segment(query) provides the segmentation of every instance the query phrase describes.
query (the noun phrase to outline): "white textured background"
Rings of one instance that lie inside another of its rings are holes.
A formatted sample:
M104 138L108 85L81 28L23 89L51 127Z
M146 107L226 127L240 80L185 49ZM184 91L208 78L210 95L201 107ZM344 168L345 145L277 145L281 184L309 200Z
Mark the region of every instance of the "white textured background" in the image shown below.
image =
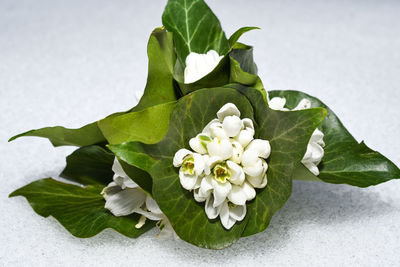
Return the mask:
M73 148L53 148L46 139L26 138L7 144L7 138L28 129L54 125L77 127L117 111L125 110L134 105L134 91L144 89L147 68L146 47L148 37L152 29L161 24L161 15L166 1L77 1L0 0L0 217L0 266L108 266L171 265L201 265L336 266L400 266L400 181L394 181L367 189L360 189L347 186L295 181L292 196L285 207L276 215L267 231L241 240L231 247L221 251L210 251L197 248L180 241L159 241L152 230L136 240L126 238L110 230L106 231L91 239L78 239L71 236L52 218L45 219L36 215L23 197L8 199L7 194L35 179L58 175L65 163L65 157ZM261 78L268 89L298 89L319 97L332 108L358 140L364 139L369 146L379 151L400 165L400 120L399 116L400 82L400 1L269 1L209 0L209 4L219 17L228 36L241 26L260 26L263 30L249 33L241 40L255 46L255 54Z

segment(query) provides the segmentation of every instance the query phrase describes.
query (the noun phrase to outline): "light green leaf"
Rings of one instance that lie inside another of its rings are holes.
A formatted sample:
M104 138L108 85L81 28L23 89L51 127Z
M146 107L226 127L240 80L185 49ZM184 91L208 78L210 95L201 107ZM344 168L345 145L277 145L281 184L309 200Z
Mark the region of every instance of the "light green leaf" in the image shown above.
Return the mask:
M231 35L231 36L228 41L231 47L235 45L235 44L243 34L249 31L257 29L261 29L258 27L252 27L246 26L248 27L243 27L239 29Z
M199 90L180 99L171 116L169 130L163 141L155 145L147 145L136 142L110 146L110 148L121 160L149 172L153 179L153 195L160 207L169 219L178 235L184 240L201 247L212 248L220 248L230 245L240 236L247 219L252 222L250 228L245 230L248 235L261 231L266 228L272 216L286 201L289 197L291 192L291 176L295 166L299 163L305 151L307 142L313 131L324 116L324 109L318 109L289 113L274 111L267 108L258 90L231 85L235 88L215 88ZM222 106L229 102L234 103L240 110L243 118L251 118L255 123L258 136L271 141L273 148L270 161L269 180L267 187L259 192L255 200L248 204L248 212L246 219L229 231L225 230L218 220L208 220L204 211L204 205L196 202L191 192L184 190L180 184L178 176L178 169L173 167L172 160L175 153L181 148L189 148L188 141L202 130L207 123L216 117L216 113ZM243 94L239 93L238 88Z
M171 32L167 32L164 28L156 28L152 33L148 41L147 52L149 61L148 66L148 74L146 86L144 93L137 106L130 111L137 111L156 105L174 101L178 98L178 96L174 87L174 79L173 79L176 56L174 50L172 34Z
M137 214L121 217L115 217L109 211L104 208L105 202L101 194L102 186L92 186L82 187L59 182L50 178L46 178L29 184L21 188L10 194L10 197L19 196L24 196L28 201L36 213L44 217L52 216L56 219L73 235L77 237L84 238L92 237L107 228L111 228L126 236L133 238L137 237L154 226L154 222L149 221L140 229L135 228L140 216Z
M177 103L175 101L146 108L136 112L132 112L116 116L109 117L99 121L98 126L107 140L111 144L117 144L130 141L138 141L149 144L159 142L165 135L168 129L170 113Z
M63 145L72 146L86 146L105 142L105 139L101 132L98 128L95 122L82 127L78 129L70 129L59 126L51 127L47 127L39 129L29 131L15 136L9 139L9 142L14 140L20 137L27 136L32 136L48 138L54 146L65 146Z
M218 19L203 0L169 0L162 16L162 21L167 30L174 33L173 34L177 55L183 66L185 66L185 59L190 52L194 52L203 54L211 50L217 51L219 55L225 55L229 49L228 41Z
M359 143L355 140L353 136L348 132L334 112L318 99L301 92L295 91L270 91L270 97L278 96L287 98L287 107L291 109L295 107L303 98L309 99L312 103L312 107L323 107L327 109L328 115L319 128L324 133L325 149L325 154L319 167L320 171L319 179L325 182L337 184L347 184L360 187L365 187L385 182L394 179L400 179L400 170L388 159L379 153L368 148L363 142ZM298 179L304 178L300 172L295 172L295 178ZM309 172L309 176L316 177Z
M60 176L71 181L79 183L83 185L100 185L105 186L113 180L113 174L112 167L114 159L114 155L103 148L99 146L85 146L87 147L82 147L76 150L70 155L66 159L67 164Z

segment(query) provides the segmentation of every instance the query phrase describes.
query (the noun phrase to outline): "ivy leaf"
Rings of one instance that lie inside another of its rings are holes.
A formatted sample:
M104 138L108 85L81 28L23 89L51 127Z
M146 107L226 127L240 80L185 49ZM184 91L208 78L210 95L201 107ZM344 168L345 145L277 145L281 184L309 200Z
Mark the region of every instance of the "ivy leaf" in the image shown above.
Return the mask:
M177 55L183 66L185 66L185 59L190 52L194 52L203 54L211 50L215 50L220 55L225 55L229 49L228 41L218 19L203 0L169 0L162 16L162 21L167 30L174 33L173 34Z
M24 196L28 201L36 213L44 217L52 216L56 219L73 235L80 238L87 238L95 235L107 228L111 228L124 235L133 238L137 237L154 226L154 222L148 221L139 229L134 228L138 222L140 215L134 214L128 216L118 217L113 216L109 211L104 208L104 199L100 193L103 187L94 185L83 187L67 184L54 180L50 178L46 178L29 184L11 193L9 197L20 196Z
M99 146L87 146L79 148L69 155L66 159L67 164L60 176L71 181L79 183L83 185L100 185L105 186L112 181L114 173L113 174L112 167L114 159L114 155L103 148Z
M296 164L300 162L311 134L323 117L324 109L318 109L289 113L274 111L267 108L261 95L256 89L233 86L235 88L215 88L198 90L180 99L171 116L169 130L163 141L155 145L147 145L136 142L126 143L119 145L111 145L110 148L121 160L149 172L153 179L153 195L160 207L169 219L178 235L184 240L201 247L212 248L220 248L225 247L236 241L243 231L247 219L252 222L251 228L245 227L248 234L264 230L272 216L286 201L289 197L291 192L291 175ZM219 220L208 220L204 210L204 204L195 202L192 193L182 188L178 175L178 168L173 167L172 160L175 153L181 148L189 148L188 141L200 132L208 122L215 118L218 110L228 102L234 103L240 110L242 118L251 118L255 123L258 136L264 139L270 140L274 147L270 162L269 181L267 187L259 192L255 200L248 205L248 213L246 219L228 231L223 228Z
M253 235L266 229L273 215L284 205L291 195L292 181L292 176L294 171L301 160L306 150L307 144L313 132L322 121L326 114L326 110L322 108L317 108L305 110L289 112L285 112L272 110L267 107L259 91L252 88L245 87L240 85L227 85L227 87L234 87L243 93L250 101L254 109L254 117L257 124L256 131L256 137L262 139L270 141L271 147L271 154L269 158L267 176L268 182L266 188L258 191L255 199L248 204L249 221L243 234L243 236Z
M382 183L394 179L400 179L400 170L388 159L379 153L367 147L364 142L358 143L350 133L348 132L334 112L318 99L301 92L295 91L271 91L269 96L274 97L278 96L287 98L287 107L291 109L295 107L303 98L309 99L312 103L312 107L323 107L327 109L328 115L319 128L324 133L325 149L325 154L319 167L320 171L320 175L316 177L309 172L308 177L321 180L325 182L337 184L347 184L360 187L365 187ZM299 169L295 174L295 179L301 179L300 175L304 176Z
M228 41L231 48L232 47L235 45L235 44L243 34L249 31L257 29L261 29L258 27L252 27L246 26L248 27L243 27L239 29L231 35L231 36Z
M176 104L176 101L153 106L138 111L106 118L98 122L98 126L107 140L111 144L117 144L129 141L138 141L150 144L159 142L165 135L168 129L170 113Z

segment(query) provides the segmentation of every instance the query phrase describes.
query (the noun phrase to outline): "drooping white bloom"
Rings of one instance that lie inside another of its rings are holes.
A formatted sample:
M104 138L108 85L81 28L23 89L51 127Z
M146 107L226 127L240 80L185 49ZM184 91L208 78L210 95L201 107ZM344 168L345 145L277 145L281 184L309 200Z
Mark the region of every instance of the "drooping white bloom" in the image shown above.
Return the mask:
M126 216L133 213L137 213L142 215L139 221L136 225L136 228L140 228L145 224L146 218L151 220L158 221L158 224L163 226L159 235L165 237L173 236L176 238L177 236L168 220L154 200L148 195L134 182L129 178L116 158L115 159L112 168L114 172L113 182L103 189L101 193L106 201L105 208L109 210L114 216Z
M307 168L315 175L318 176L319 172L318 166L322 159L324 155L324 148L325 144L323 140L324 134L317 128L313 133L308 143L306 152L301 162ZM268 102L270 108L272 109L284 111L289 111L289 109L285 108L286 100L285 98L275 97ZM310 100L306 99L302 99L298 104L293 110L302 110L311 108L311 104Z
M208 218L213 219L219 217L223 226L228 230L238 221L242 221L246 214L246 202L256 198L255 188L264 188L268 182L266 172L268 166L265 159L269 157L271 149L268 141L254 138L254 124L250 118L240 119L240 112L234 104L228 103L217 112L217 118L210 121L204 128L202 132L188 142L194 153L184 148L176 152L174 159L174 166L182 168L184 159L189 160L191 172L186 171L192 179L189 187L185 181L180 179L182 187L188 190L193 190L194 197L197 202L205 202L205 211ZM198 157L203 160L204 168L200 168L202 173L194 172L195 166L195 152L199 153Z
M195 82L199 80L208 74L216 67L223 57L218 55L218 54L215 50L211 50L204 54L200 54L192 52L187 56L185 61L186 65L184 72L184 83L188 84Z

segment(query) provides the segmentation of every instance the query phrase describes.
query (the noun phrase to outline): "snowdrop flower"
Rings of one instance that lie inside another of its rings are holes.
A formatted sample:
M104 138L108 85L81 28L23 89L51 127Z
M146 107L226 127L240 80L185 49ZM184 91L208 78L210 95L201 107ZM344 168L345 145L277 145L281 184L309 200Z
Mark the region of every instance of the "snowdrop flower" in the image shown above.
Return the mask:
M192 52L187 56L185 61L186 65L184 72L184 83L187 84L195 82L199 80L211 72L219 63L223 57L218 54L215 50L211 50L204 54L200 54Z
M174 158L174 167L181 167L180 172L180 179L182 187L188 190L193 190L194 199L198 202L205 202L205 213L210 220L219 217L223 227L229 230L238 221L242 221L246 214L246 202L256 198L255 188L264 188L268 182L266 173L268 166L265 160L269 157L271 149L268 141L254 138L254 125L251 119L247 118L241 119L239 110L233 103L226 103L217 113L217 118L213 119L204 127L203 131L189 141L189 145L195 152L183 148L177 151ZM185 179L181 178L181 173L185 173Z
M319 172L318 166L322 159L324 155L324 148L325 144L323 140L324 134L317 128L313 133L308 143L306 152L301 162L307 168L315 175L318 176ZM268 103L270 108L276 110L287 111L290 110L284 107L286 103L286 98L274 97ZM311 108L311 104L310 100L306 99L302 99L298 104L293 110L302 110Z
M195 189L196 186L198 186L198 181L202 174L204 170L205 165L204 158L200 154L191 152L190 150L184 149L180 149L175 155L173 161L173 165L176 167L180 167L179 174L180 181L182 185L185 189L190 190Z
M167 236L176 235L166 217L162 212L155 201L140 188L136 183L131 180L123 170L117 159L115 159L112 168L114 172L113 182L103 189L101 193L106 201L105 208L109 210L114 216L126 216L133 213L137 213L142 215L139 221L136 225L136 228L140 228L145 224L146 218L152 220L159 221L158 224L166 226L161 229L160 235Z

